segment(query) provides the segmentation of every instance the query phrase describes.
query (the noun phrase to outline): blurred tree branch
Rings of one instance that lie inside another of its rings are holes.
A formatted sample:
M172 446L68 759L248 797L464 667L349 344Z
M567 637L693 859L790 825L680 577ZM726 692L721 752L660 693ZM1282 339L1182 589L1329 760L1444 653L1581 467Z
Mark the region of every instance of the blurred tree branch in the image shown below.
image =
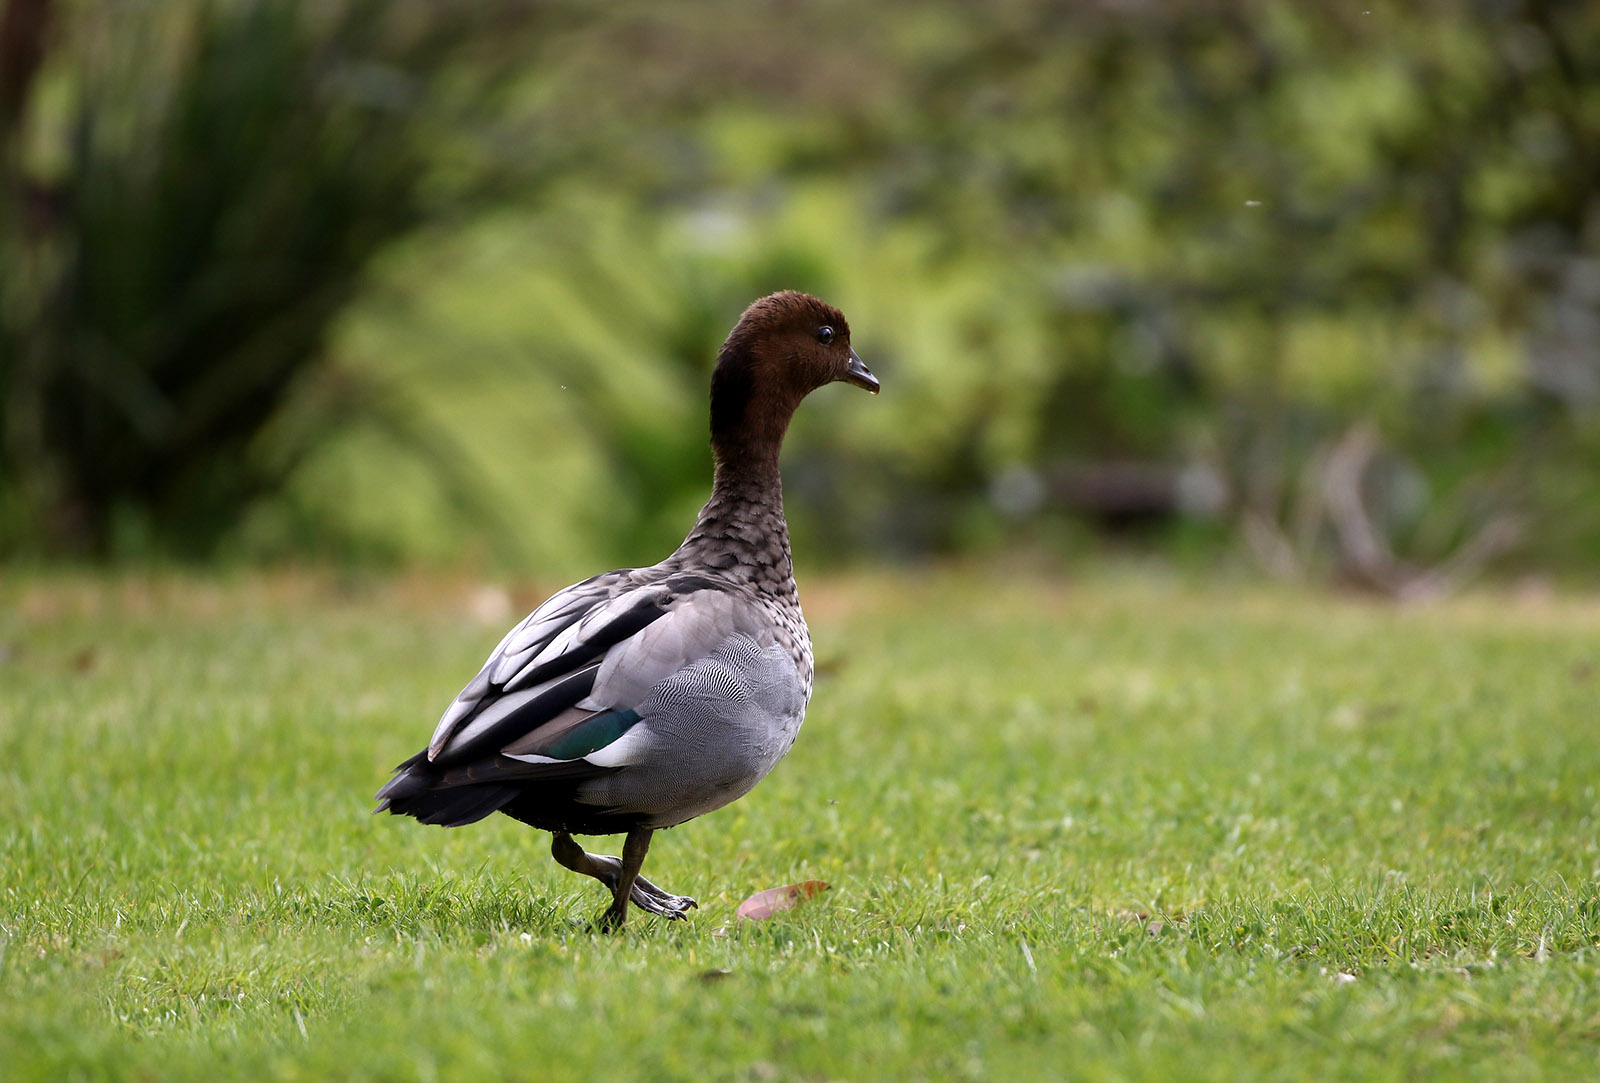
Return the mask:
M0 153L4 153L21 121L33 82L44 56L46 35L51 21L51 0L8 0L0 14Z

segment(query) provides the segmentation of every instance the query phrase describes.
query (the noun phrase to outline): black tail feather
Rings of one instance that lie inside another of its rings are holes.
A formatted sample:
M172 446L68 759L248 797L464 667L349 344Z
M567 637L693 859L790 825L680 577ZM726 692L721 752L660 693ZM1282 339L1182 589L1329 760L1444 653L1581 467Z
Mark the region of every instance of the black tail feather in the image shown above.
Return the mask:
M451 785L445 782L443 774L428 763L425 753L420 753L398 766L394 777L377 792L379 805L374 811L414 817L423 823L451 827L473 823L490 815L521 793L521 787L494 784L468 785Z
M628 816L618 819L613 810L604 810L578 801L578 789L585 783L613 773L620 768L594 765L582 759L533 764L503 756L489 756L469 763L441 768L422 751L396 767L394 776L378 791L376 811L414 817L423 823L451 827L474 823L500 810L532 826L553 830L572 830L581 833L608 833L631 828L635 818Z

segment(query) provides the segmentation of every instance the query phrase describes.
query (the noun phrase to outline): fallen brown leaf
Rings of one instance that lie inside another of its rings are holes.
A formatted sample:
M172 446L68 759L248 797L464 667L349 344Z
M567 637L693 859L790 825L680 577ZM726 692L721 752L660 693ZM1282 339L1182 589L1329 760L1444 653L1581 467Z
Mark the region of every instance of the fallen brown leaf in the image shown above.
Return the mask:
M742 902L736 912L738 919L763 920L771 917L777 913L794 907L800 902L813 897L829 888L829 883L817 880L810 880L802 883L767 889L756 893Z

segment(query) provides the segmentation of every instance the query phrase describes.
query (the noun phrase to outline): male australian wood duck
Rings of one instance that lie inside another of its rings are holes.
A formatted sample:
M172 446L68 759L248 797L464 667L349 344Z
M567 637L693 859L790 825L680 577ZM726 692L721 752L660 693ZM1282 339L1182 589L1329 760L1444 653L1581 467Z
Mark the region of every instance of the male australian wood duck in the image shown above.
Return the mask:
M841 312L811 296L787 290L758 300L747 309L721 348L711 383L712 494L682 546L655 566L607 572L557 592L512 630L442 716L428 748L405 761L377 795L379 809L444 826L463 826L498 811L553 834L552 854L561 865L604 882L614 897L600 925L618 929L626 919L628 902L669 919L683 918L696 901L664 891L639 875L653 832L712 811L746 794L787 752L796 738L813 685L813 652L796 593L779 476L779 450L792 415L809 391L840 380L877 393L878 382L851 348L849 328ZM585 852L571 835L627 833L622 858Z

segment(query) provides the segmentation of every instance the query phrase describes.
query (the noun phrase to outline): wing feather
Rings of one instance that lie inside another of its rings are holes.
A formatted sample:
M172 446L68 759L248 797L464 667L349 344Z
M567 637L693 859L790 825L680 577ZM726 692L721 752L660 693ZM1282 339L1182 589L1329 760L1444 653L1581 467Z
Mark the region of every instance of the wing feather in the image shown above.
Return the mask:
M722 585L696 576L648 576L650 570L611 573L559 592L506 635L480 671L443 714L427 753L428 760L451 769L448 775L464 779L480 769L472 766L477 760L512 760L491 773L535 773L547 765L604 756L607 746L638 743L622 740L640 719L636 710L654 687L712 651L736 631L750 633L762 625L754 606Z
M460 762L479 756L492 754L527 732L535 730L575 705L590 692L599 667L596 663L530 689L494 697L459 730L433 761L442 764Z
M525 671L533 659L544 655L551 643L629 587L630 569L591 578L556 593L505 635L481 669L452 702L439 721L426 752L430 761L458 750L456 738L478 713L490 707L504 689L509 679ZM535 686L582 667L589 659L573 658L565 665L552 665L540 679L521 681L515 690L535 690Z
M708 655L729 636L753 624L740 600L726 591L700 590L685 597L667 615L612 648L604 658L589 698L580 705L600 709L637 706L653 687L697 659Z

